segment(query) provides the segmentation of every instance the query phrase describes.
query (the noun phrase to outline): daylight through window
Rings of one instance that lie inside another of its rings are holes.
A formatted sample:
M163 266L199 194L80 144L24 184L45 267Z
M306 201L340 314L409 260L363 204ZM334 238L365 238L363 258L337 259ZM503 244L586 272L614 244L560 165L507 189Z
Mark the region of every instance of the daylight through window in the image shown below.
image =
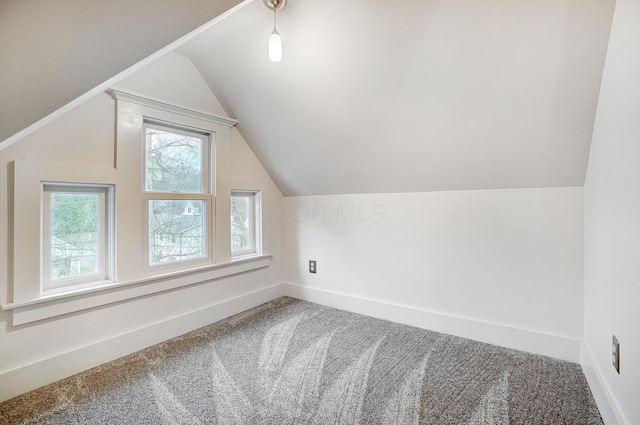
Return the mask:
M111 186L52 183L44 185L43 232L43 290L50 290L90 282L97 282L109 279L109 269L111 238Z
M233 256L245 255L259 253L259 192L253 191L237 191L232 191L231 198L231 248Z
M154 124L147 123L145 129L144 188L148 214L148 255L149 265L159 265L181 261L207 258L209 254L208 222L207 217L211 207L211 182L210 135Z

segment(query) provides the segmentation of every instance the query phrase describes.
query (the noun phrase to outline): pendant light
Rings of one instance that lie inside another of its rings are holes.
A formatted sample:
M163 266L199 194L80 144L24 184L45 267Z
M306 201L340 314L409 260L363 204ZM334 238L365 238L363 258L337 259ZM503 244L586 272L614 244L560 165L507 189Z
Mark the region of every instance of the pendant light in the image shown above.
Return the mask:
M277 22L277 11L282 10L287 4L287 0L264 0L265 5L274 12L274 28L269 38L268 47L268 53L269 59L273 62L280 62L282 58L282 40L280 35L277 30L276 26Z

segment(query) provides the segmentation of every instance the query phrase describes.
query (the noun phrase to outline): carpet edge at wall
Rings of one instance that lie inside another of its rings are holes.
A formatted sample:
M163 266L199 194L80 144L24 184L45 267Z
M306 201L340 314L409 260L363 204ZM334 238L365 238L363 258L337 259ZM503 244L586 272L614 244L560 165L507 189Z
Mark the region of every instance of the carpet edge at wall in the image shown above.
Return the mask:
M449 315L428 310L335 292L292 283L283 283L284 295L336 308L426 329L536 354L547 356L580 364L580 340L572 338L528 330L466 318Z
M213 323L283 296L283 284L276 284L255 291L237 296L198 310L160 322L62 353L0 373L0 403L17 396L100 365Z

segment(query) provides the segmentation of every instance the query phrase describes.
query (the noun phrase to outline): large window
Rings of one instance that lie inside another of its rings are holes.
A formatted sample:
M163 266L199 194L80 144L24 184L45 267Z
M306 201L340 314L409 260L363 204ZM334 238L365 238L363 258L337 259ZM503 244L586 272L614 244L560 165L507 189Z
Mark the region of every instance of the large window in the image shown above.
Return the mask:
M212 207L211 184L212 169L211 152L211 135L172 127L156 123L145 123L144 170L144 194L147 218L148 264L153 266L189 260L207 259L210 255L209 213Z
M112 274L113 218L113 186L55 183L44 183L43 193L42 290L47 291L83 284L95 284L109 280Z
M231 250L233 256L240 256L260 253L260 192L254 191L247 191L233 190L231 196Z
M261 237L258 229L260 197L266 192L262 180L248 180L243 171L232 168L232 128L237 121L117 91L109 91L117 103L115 156L96 154L87 164L17 160L8 164L8 175L13 183L11 217L11 301L1 308L12 312L14 326L99 306L196 284L269 266L269 256L248 255L240 261L230 261L242 253L261 253ZM231 208L230 192L233 188L261 190L242 193L234 216L236 243L232 254L229 213Z

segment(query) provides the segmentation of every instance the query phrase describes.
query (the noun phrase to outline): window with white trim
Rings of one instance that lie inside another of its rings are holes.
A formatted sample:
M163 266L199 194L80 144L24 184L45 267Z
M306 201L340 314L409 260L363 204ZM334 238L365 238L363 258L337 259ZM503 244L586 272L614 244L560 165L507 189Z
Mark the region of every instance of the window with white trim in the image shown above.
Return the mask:
M95 163L86 164L16 160L7 165L12 182L13 203L10 213L13 230L10 248L12 253L11 298L0 308L11 312L14 326L204 282L269 266L270 258L261 255L260 200L267 189L262 180L233 180L232 160L232 127L238 123L234 120L191 110L119 91L109 91L117 103L116 145L113 159L106 157ZM241 262L231 251L230 208L232 187L253 190L255 226L250 233L253 237ZM65 230L61 238L55 229L62 216L54 211L73 197L87 212L101 211L86 215L89 221L75 231ZM98 248L88 243L94 238L99 240ZM57 196L71 192L74 197Z
M260 199L260 191L238 190L231 191L231 251L233 257L255 254L259 254L261 251L260 242L261 238Z
M43 183L42 226L42 291L47 292L57 292L102 284L113 279L113 185L105 185L55 182Z
M212 208L212 173L211 147L213 135L196 131L153 122L145 122L143 195L146 218L147 261L149 266L155 266L181 262L207 259L211 260L211 250L210 212Z

